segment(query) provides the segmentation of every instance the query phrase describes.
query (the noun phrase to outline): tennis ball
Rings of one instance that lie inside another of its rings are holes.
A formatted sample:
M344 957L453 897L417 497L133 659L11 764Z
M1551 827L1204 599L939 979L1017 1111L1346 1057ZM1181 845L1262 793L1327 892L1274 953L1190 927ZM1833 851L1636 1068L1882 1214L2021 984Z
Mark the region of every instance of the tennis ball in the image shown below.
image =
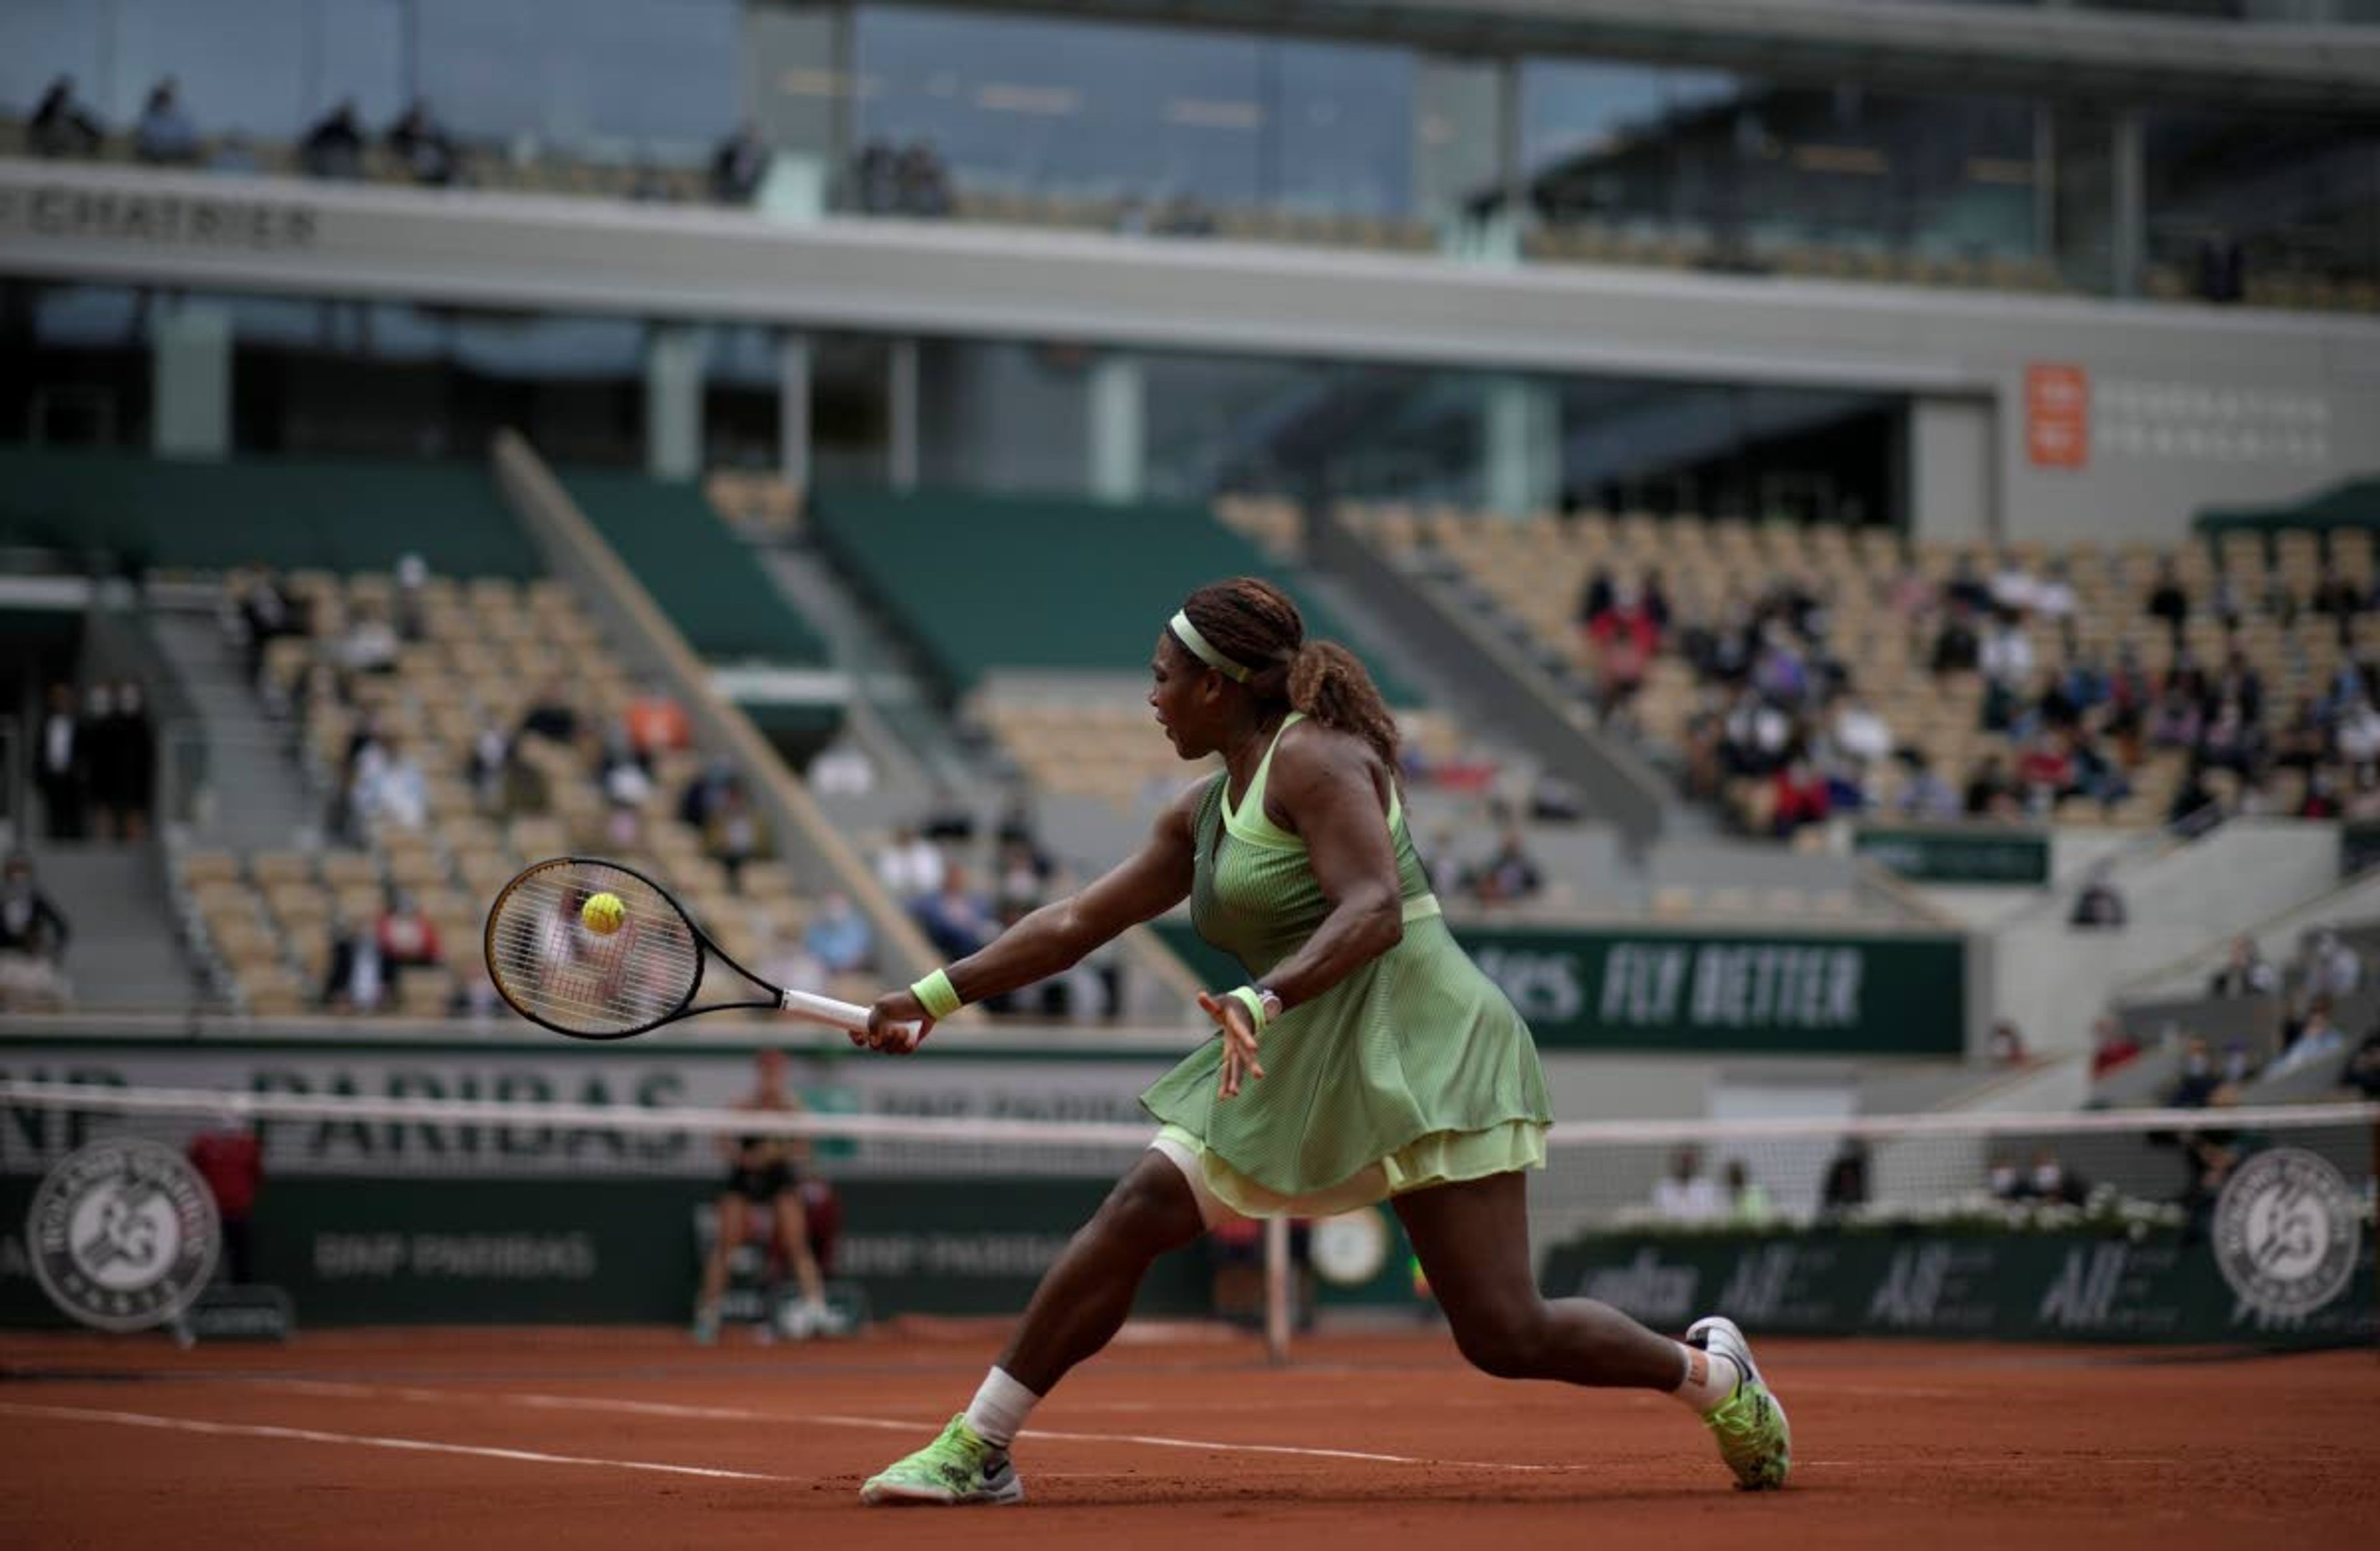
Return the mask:
M617 931L625 921L625 906L616 894L602 892L590 897L582 907L580 914L584 926L598 935L607 936Z

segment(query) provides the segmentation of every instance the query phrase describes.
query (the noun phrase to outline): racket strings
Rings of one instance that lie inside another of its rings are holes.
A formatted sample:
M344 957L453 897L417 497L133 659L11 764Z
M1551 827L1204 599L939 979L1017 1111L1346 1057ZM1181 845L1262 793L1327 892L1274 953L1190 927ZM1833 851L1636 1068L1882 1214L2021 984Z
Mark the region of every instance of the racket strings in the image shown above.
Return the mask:
M636 873L593 861L561 860L530 869L507 888L492 913L485 938L490 971L498 990L523 1014L560 1028L589 1034L626 1034L650 1026L684 1007L700 979L702 948L674 902ZM587 900L602 892L616 896L624 909L620 926L607 935L589 929L580 913Z

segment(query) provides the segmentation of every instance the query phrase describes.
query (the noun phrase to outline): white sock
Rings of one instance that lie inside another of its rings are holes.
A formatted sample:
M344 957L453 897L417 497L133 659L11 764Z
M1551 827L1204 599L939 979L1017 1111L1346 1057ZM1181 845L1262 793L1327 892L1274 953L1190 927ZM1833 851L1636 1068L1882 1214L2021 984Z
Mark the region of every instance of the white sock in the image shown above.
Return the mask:
M1727 1357L1678 1343L1683 1369L1681 1384L1670 1392L1698 1414L1707 1415L1733 1395L1741 1377L1736 1364Z
M996 1365L990 1372L965 1413L965 1423L978 1436L1003 1450L1009 1448L1040 1398Z

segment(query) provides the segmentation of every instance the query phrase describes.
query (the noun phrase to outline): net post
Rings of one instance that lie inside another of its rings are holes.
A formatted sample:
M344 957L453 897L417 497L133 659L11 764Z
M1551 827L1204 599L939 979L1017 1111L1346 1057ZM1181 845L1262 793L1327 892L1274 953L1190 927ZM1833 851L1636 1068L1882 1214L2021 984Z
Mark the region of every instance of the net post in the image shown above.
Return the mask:
M1268 1359L1275 1365L1285 1365L1289 1360L1291 1325L1290 1295L1290 1226L1287 1217L1276 1215L1265 1219L1264 1237L1265 1336Z

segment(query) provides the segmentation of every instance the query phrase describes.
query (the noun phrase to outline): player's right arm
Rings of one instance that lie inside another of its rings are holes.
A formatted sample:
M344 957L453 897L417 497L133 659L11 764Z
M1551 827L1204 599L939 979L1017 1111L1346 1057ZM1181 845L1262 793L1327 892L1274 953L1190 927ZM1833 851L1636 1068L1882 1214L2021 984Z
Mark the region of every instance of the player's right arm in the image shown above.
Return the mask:
M1049 903L1023 918L983 949L945 969L954 990L969 1005L1038 983L1075 964L1095 948L1172 908L1189 895L1195 868L1195 823L1205 783L1193 786L1160 814L1141 849L1074 896ZM931 1020L912 993L905 989L883 995L870 1008L869 1032L854 1040L886 1048L878 1036L887 1026L913 1023L929 1027Z

